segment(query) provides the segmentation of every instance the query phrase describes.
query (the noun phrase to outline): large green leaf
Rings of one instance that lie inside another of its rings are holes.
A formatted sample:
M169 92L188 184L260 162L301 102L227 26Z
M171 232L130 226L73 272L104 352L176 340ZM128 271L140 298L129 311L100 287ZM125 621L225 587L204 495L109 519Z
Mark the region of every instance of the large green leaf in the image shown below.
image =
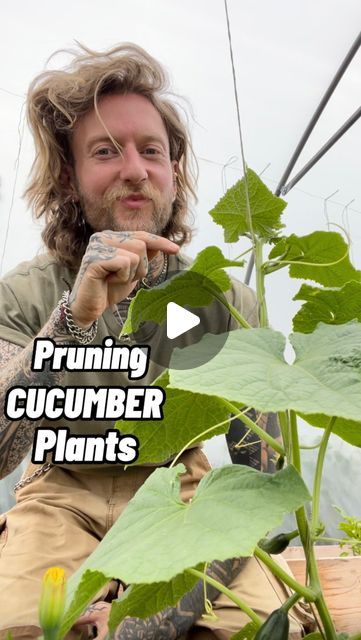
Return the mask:
M361 447L361 422L359 421L348 420L344 418L336 418L331 431L347 442L357 447ZM299 415L307 422L312 425L321 428L325 428L329 425L330 417L320 414L304 414L300 413Z
M227 267L238 266L238 267L243 265L245 261L232 260L225 258L219 248L215 246L210 246L198 253L189 270L212 280L223 292L229 288L229 278L223 269Z
M67 597L66 610L59 633L59 640L63 638L84 611L87 605L93 600L96 594L112 579L102 572L90 570L87 570L78 582L76 590L71 588L71 578L67 586Z
M120 599L113 601L109 622L109 630L113 631L126 616L132 616L145 618L162 610L166 607L175 605L182 597L186 593L192 589L198 578L186 572L177 576L168 582L162 582L144 585L133 585L128 588ZM73 589L67 593L67 607L59 633L59 640L67 633L82 614L89 603L93 601L99 592L112 578L101 572L87 569L82 576L75 593ZM197 569L202 570L201 564Z
M128 588L120 599L113 602L109 622L109 630L111 634L126 616L146 618L170 606L174 606L181 599L183 595L191 590L199 579L186 572L173 578L168 582L162 582L158 583L133 585Z
M293 334L290 339L296 353L294 364L289 364L284 360L285 338L281 333L266 328L231 331L222 351L210 361L193 370L170 370L170 387L191 390L195 392L218 396L238 404L252 407L263 412L276 412L290 409L304 413L321 413L327 416L336 416L358 421L361 414L361 323L354 322L343 325L330 325L320 324L312 334ZM176 352L171 359L171 367L174 361L179 367L186 364L188 348ZM206 348L214 338L208 334L196 345L192 346L193 352L199 348Z
M320 321L329 324L343 324L354 319L356 319L361 322L361 283L353 281L347 283L340 289L322 289L303 284L298 293L294 296L293 300L305 300L306 302L297 313L293 319L293 326L294 330L306 333L312 332Z
M281 214L287 203L280 198L272 194L256 173L248 168L247 173L247 181L252 223L254 233L260 237L267 240L275 237L283 226L280 220ZM224 230L224 237L226 242L237 242L240 236L251 232L247 213L245 179L243 178L230 188L210 212L214 221L222 226Z
M293 235L279 240L268 256L270 260L279 258L290 263L289 271L290 277L313 280L327 287L340 287L351 280L361 281L361 272L355 269L349 259L348 246L340 234L328 231L317 231L305 236L300 237Z
M200 307L208 306L221 291L227 291L231 286L231 280L227 273L223 270L225 267L240 266L242 262L230 260L224 257L219 247L208 247L199 253L190 268L180 273L153 289L140 289L130 305L127 319L122 330L122 334L135 333L143 322L150 321L160 324L167 318L167 303L173 302L181 306Z
M186 504L180 498L180 475L186 468L181 464L173 468L160 467L150 475L96 549L71 578L68 585L70 598L85 569L93 569L123 580L127 584L144 584L167 581L182 573L188 568L217 559L221 561L233 557L251 555L259 539L265 536L266 532L281 524L284 514L298 508L311 498L298 472L291 466L275 474L271 475L240 465L229 465L211 471L205 475L199 484L191 501Z
M115 426L123 432L136 435L140 443L139 456L135 464L153 463L165 461L178 452L190 441L199 436L195 442L207 439L219 434L227 432L229 427L229 411L219 399L187 391L167 388L169 383L169 377L168 372L164 372L158 379L154 381L154 385L160 386L166 390L166 401L163 407L163 420L150 421L118 421ZM199 435L208 428L223 422L227 423L211 431L207 434Z

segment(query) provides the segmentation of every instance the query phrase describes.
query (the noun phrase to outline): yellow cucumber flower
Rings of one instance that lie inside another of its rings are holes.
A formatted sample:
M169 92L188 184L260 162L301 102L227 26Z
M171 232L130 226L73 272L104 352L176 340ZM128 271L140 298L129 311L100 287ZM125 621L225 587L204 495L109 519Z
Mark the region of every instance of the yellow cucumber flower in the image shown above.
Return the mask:
M65 571L57 567L51 567L45 573L43 578L42 589L39 606L39 622L44 634L44 640L55 640L59 631L62 622L65 604L65 590L66 586Z

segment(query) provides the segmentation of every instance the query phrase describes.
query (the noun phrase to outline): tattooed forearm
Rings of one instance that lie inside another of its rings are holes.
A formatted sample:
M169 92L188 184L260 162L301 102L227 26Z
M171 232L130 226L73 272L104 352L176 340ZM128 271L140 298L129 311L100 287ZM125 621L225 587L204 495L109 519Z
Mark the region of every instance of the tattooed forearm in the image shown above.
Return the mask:
M7 391L13 387L44 386L52 386L61 384L63 373L50 371L49 366L43 371L31 372L31 363L34 343L32 341L25 349L0 339L0 405L1 409L0 420L0 478L4 477L13 471L26 455L31 447L36 423L25 418L20 421L9 420L5 415L5 403ZM59 344L68 344L74 340L67 334L65 327L60 319L60 315L56 309L37 337L49 337Z
M187 633L192 626L205 612L204 584L201 579L191 591L182 598L176 607L169 607L157 614L146 619L134 618L127 618L117 629L114 635L115 640L174 640ZM245 560L244 558L236 558L222 562L215 560L209 567L206 573L227 587L240 571ZM206 597L212 602L217 598L220 592L215 587L206 584Z

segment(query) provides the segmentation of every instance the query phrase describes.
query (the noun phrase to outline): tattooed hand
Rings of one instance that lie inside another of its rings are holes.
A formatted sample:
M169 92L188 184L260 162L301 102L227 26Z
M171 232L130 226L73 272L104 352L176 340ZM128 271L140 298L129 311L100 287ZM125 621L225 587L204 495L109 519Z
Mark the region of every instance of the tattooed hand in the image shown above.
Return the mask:
M125 299L135 287L138 281L147 275L149 267L149 261L153 260L161 251L170 254L178 253L179 246L167 239L143 231L127 232L103 231L92 234L69 300L71 312L75 323L82 328L88 328L109 307Z
M133 617L126 617L117 628L113 636L113 640L175 640L185 635L200 618L205 611L205 602L204 583L200 579L191 591L185 594L175 607L168 607L162 611L145 619ZM106 636L108 619L111 605L105 602L100 602L90 605L82 617L78 620L77 624L91 624L97 628L96 640L103 640ZM234 578L238 575L247 559L243 558L235 558L224 561L213 561L207 569L207 574L228 587ZM206 584L206 597L213 603L220 593L216 587Z
M108 631L108 621L111 607L111 603L100 601L93 604L89 605L83 615L78 620L74 629L75 630L80 632L82 627L85 625L91 625L94 629L93 637L99 640L103 640L106 638Z

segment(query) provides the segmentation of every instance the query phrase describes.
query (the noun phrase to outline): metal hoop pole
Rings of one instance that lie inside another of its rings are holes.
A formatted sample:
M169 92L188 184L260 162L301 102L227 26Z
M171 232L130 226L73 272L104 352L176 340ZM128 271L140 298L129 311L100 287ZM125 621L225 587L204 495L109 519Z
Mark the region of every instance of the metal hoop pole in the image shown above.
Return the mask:
M275 190L275 195L279 196L291 173L307 141L330 98L345 72L361 45L361 31L356 38L347 54L342 62L319 104L305 130ZM338 140L357 119L360 115L357 110L353 115L324 146L319 153L323 150L322 155ZM247 269L244 283L249 284L254 264L254 254L252 253ZM307 168L308 170L323 156L319 156L312 165ZM295 185L294 181L289 188L288 191ZM324 148L331 142L333 143L326 149ZM303 177L306 171L299 178ZM338 137L334 140L337 135Z

